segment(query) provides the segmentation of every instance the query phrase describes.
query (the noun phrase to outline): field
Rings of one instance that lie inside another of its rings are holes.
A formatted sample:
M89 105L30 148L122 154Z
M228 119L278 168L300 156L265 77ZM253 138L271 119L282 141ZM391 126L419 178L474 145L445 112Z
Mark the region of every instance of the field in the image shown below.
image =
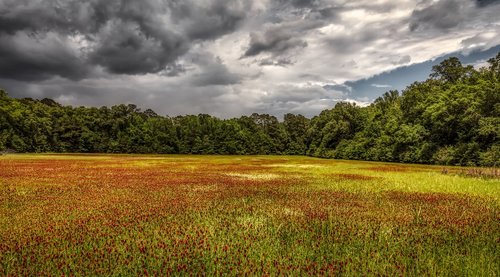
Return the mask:
M391 164L281 156L195 156L87 155L0 155L0 275L175 275L179 274L234 275L447 275L498 276L500 272L500 180L496 178L476 178L459 174L459 169L433 166Z

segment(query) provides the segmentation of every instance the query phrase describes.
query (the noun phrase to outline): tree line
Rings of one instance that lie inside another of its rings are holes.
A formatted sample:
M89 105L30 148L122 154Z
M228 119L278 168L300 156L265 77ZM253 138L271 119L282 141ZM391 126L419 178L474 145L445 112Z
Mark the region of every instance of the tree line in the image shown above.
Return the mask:
M231 119L221 119L205 114L170 117L158 115L150 109L142 111L132 104L98 108L63 106L51 99L34 100L30 98L16 99L8 96L5 91L0 90L0 149L10 149L20 152L127 153L232 154L262 154L305 155L328 158L436 164L496 166L500 164L500 54L489 60L487 66L477 69L469 65L463 65L458 58L452 57L433 67L432 72L427 80L413 83L401 92L394 90L389 91L365 108L352 103L342 102L310 119L300 115L286 114L281 122L274 116L266 114L254 114Z

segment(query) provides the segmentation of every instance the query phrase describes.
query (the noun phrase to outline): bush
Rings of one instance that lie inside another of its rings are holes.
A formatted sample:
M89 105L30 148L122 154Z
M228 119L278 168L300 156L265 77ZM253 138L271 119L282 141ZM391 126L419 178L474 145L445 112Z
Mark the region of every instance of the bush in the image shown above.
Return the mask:
M451 165L454 163L455 155L455 148L452 146L445 146L436 151L433 156L432 159L436 164L445 165Z
M492 145L494 146L490 147L487 151L480 154L480 165L483 166L490 166L495 167L500 166L500 145Z

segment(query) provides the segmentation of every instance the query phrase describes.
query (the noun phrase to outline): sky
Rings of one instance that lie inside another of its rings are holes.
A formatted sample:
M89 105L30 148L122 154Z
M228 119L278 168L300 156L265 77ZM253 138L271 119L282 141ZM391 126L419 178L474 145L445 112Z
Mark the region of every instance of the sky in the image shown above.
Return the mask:
M489 58L500 52L500 1L492 0L195 0L0 0L0 87L14 97L51 98L65 105L104 106L133 103L144 110L151 108L159 114L172 116L204 113L223 118L237 117L254 113L266 113L281 117L288 112L312 117L342 101L367 105L386 91L393 89L401 90L413 82L426 79L433 65L450 56L459 56L465 63L480 67Z

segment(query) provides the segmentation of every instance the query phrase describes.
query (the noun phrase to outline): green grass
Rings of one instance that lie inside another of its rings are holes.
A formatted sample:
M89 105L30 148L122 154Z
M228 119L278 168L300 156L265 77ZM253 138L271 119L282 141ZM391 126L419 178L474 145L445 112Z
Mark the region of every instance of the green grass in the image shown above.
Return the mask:
M500 208L500 180L467 177L456 174L442 174L442 167L368 162L327 160L304 157L273 156L93 155L8 155L0 157L0 275L134 275L138 274L275 275L448 275L499 276Z

